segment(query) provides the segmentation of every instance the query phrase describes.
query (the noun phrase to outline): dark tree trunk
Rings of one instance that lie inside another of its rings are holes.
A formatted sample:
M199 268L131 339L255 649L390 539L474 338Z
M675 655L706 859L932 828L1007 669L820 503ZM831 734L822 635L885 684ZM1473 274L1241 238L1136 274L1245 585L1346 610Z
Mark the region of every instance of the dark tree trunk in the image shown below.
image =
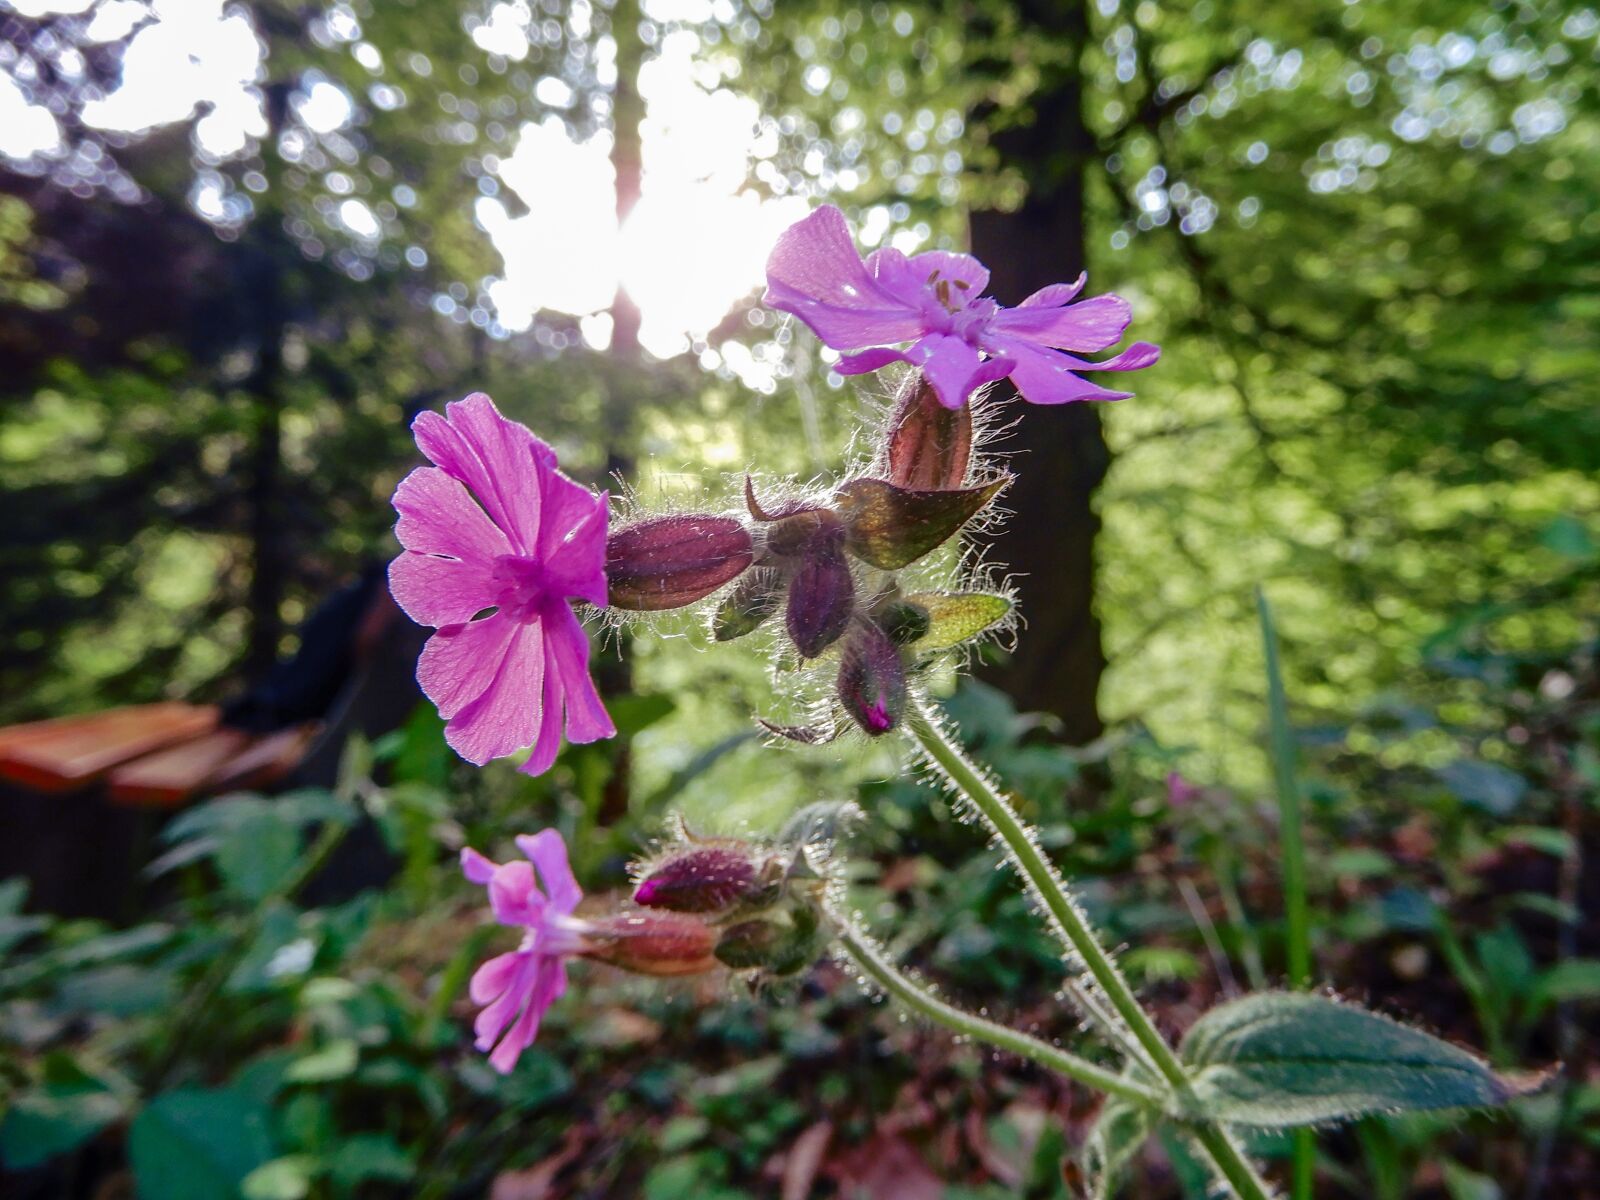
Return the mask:
M1105 661L1093 600L1095 540L1101 526L1092 499L1110 463L1097 409L1087 402L1046 408L1012 402L1007 415L1019 418L1014 432L998 448L1016 455L1017 480L1004 501L1017 515L993 543L992 558L1016 573L1021 611L1026 622L1011 660L984 672L987 679L1010 694L1020 710L1048 712L1061 720L1066 740L1082 744L1103 732L1096 699ZM1084 119L1082 82L1077 63L1087 35L1087 12L1081 0L1022 5L1032 39L1074 48L1063 65L1049 69L1023 111L991 138L1004 168L1017 172L1029 185L1025 201L1017 211L974 211L970 217L973 253L991 268L991 293L1004 304L1014 304L1044 285L1074 279L1086 264L1084 169L1095 148Z

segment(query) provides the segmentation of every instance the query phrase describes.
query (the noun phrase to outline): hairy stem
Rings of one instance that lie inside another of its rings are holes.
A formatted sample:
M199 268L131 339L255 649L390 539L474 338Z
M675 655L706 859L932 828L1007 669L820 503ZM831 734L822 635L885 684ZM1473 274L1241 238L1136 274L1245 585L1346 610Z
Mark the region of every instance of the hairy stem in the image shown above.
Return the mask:
M909 1009L954 1032L1030 1060L1099 1091L1115 1095L1143 1105L1159 1105L1164 1098L1153 1089L1029 1035L953 1007L901 972L880 948L850 920L837 920L839 941L856 965L888 994Z
M907 715L905 726L930 764L974 807L1004 844L1012 862L1047 911L1057 932L1080 960L1111 1007L1150 1062L1188 1109L1192 1108L1190 1079L1185 1067L1139 1003L1132 990L1100 942L1062 879L990 776L968 758L925 701L918 701ZM1192 1132L1213 1161L1216 1171L1243 1200L1266 1200L1271 1191L1242 1152L1219 1126L1197 1124Z

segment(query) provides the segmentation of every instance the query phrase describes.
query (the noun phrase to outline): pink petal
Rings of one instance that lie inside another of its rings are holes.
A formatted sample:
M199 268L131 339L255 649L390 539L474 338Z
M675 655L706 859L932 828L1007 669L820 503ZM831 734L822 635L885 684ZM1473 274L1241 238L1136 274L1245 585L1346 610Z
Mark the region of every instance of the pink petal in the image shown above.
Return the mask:
M555 829L545 829L533 836L521 835L515 839L517 845L538 870L539 877L552 908L557 912L571 913L583 896L572 873L565 844L560 834Z
M526 952L509 952L487 960L474 972L469 985L469 994L474 1004L487 1005L505 993L511 984L518 970L530 955Z
M416 677L422 690L436 705L442 717L449 720L482 695L492 684L520 627L516 621L498 613L484 619L442 628L429 639L418 661Z
M504 419L488 396L478 393L447 405L445 417L428 411L420 414L412 424L418 447L441 469L468 486L496 525L508 535L518 553L531 554L539 538L541 502L538 472L555 468L555 453L520 423Z
M850 376L875 371L894 362L906 362L910 360L905 352L891 347L885 347L866 350L856 354L843 355L833 369L842 376Z
M471 883L482 886L487 885L498 865L474 849L466 847L461 850L460 861L464 876Z
M552 668L546 671L543 691L541 723L538 736L528 757L518 770L525 774L536 777L549 770L558 755L562 743L563 703L559 672L554 665L547 646L547 661L552 661Z
M389 565L388 578L391 595L406 614L420 624L437 627L469 622L477 613L494 606L499 589L492 576L492 566L479 560L464 560L408 551L403 552Z
M920 366L943 406L954 409L963 405L973 390L997 377L996 371L1004 375L1003 363L991 359L987 364L981 359L977 350L962 338L946 334L934 334L924 338L908 350L906 359Z
M399 515L395 530L398 541L407 549L428 554L445 554L453 557L487 562L513 550L509 540L474 500L463 484L444 471L433 467L422 467L414 470L401 481L393 495L393 504Z
M566 736L570 742L582 744L614 736L616 729L598 694L588 668L589 650L588 638L575 614L567 608L551 615L546 626L547 651L558 668L566 711Z
M993 350L1002 351L1014 361L1009 377L1025 400L1037 404L1057 404L1081 400L1116 400L1126 398L1130 393L1112 392L1089 382L1073 372L1096 369L1098 365L1018 339L993 337L991 341Z
M1103 350L1120 340L1132 318L1131 306L1122 298L1109 294L1091 298L1065 307L1034 307L999 311L991 321L991 328L996 332L1025 339L1043 346L1083 353Z
M1057 284L1049 285L1035 292L1021 302L1018 308L1029 308L1037 306L1055 307L1069 303L1081 292L1087 281L1087 272L1082 272L1072 284Z
M768 258L765 304L801 318L825 344L840 350L908 340L924 332L918 304L909 297L896 295L869 272L858 255L842 211L830 205L821 207L783 233Z
M988 269L978 260L970 255L945 251L928 251L911 256L907 261L910 272L924 290L931 289L930 278L937 272L939 279L950 282L949 298L957 307L965 307L966 302L979 298L987 288L990 277Z
M513 861L497 868L490 881L488 890L491 907L498 924L512 926L536 927L542 918L548 900L536 884L532 866L525 861Z
M515 1024L490 1056L490 1065L503 1074L513 1069L521 1053L534 1041L544 1014L565 989L565 976L559 960L541 957L538 965L536 977L529 992L527 1005Z
M1138 341L1113 358L1088 364L1086 369L1098 371L1118 371L1142 369L1154 364L1159 360L1161 352L1159 346Z
M479 1013L474 1022L475 1044L479 1050L488 1050L505 1027L527 1002L537 979L539 955L522 951L511 956L519 961L500 995Z
M579 597L601 608L607 604L605 568L608 494L597 494L552 470L542 478L544 517L538 550L551 586L565 597Z
M541 697L546 665L544 637L540 622L518 624L507 621L514 629L497 670L480 695L455 713L446 726L445 739L464 759L478 765L516 752L532 743L538 735L543 708Z

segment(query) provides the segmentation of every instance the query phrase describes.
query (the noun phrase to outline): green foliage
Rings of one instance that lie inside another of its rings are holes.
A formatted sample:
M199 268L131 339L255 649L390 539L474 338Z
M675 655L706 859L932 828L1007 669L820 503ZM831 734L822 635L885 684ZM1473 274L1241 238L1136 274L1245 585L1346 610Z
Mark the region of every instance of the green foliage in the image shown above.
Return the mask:
M1195 1098L1200 1110L1240 1124L1263 1127L1291 1127L1353 1118L1372 1113L1500 1105L1541 1085L1546 1078L1516 1078L1497 1074L1479 1058L1447 1042L1351 1004L1318 995L1264 992L1222 1005L1201 1017L1185 1036L1180 1049L1184 1062L1195 1069Z

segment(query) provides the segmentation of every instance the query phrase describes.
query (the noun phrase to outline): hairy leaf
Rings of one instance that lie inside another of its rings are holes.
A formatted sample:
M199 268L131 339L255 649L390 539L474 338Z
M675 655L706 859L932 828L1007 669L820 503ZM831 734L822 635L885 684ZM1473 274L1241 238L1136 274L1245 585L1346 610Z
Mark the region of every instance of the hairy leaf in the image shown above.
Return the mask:
M1210 1010L1189 1030L1180 1047L1183 1059L1196 1070L1195 1092L1202 1110L1232 1122L1259 1127L1288 1127L1352 1118L1371 1113L1497 1105L1537 1089L1549 1077L1500 1075L1469 1051L1370 1011L1320 995L1268 992L1247 997Z
M1083 1149L1083 1156L1092 1200L1110 1200L1115 1193L1117 1177L1138 1152L1152 1131L1155 1113L1150 1109L1117 1097L1108 1097L1087 1136Z

